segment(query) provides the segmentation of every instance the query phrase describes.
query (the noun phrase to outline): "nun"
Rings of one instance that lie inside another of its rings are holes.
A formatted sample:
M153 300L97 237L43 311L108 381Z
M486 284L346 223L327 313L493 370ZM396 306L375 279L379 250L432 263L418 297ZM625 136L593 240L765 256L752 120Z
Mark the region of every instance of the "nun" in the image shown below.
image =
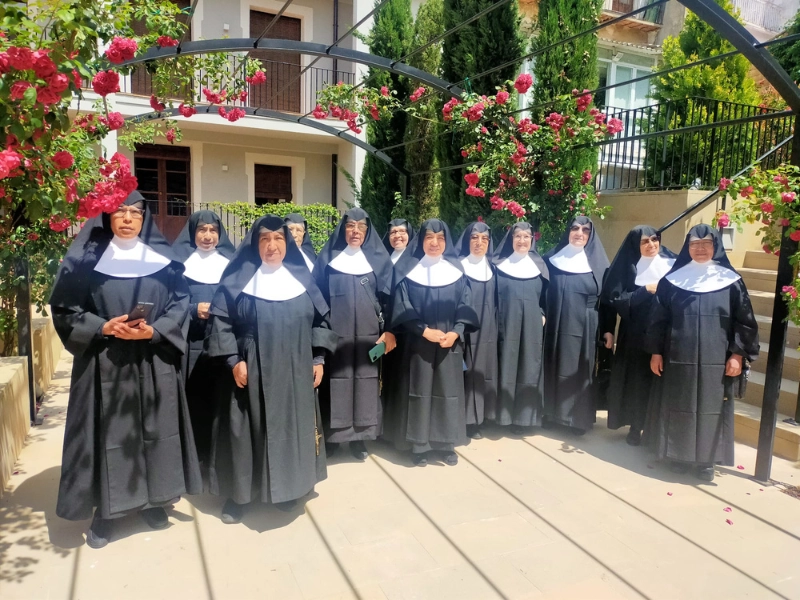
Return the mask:
M203 348L210 311L210 305L222 275L235 250L217 214L209 209L193 212L172 246L174 252L184 265L184 275L189 286L190 296L188 319L188 351L184 356L183 368L186 379L186 391L194 436L200 458L206 460L210 445L211 427L214 413L215 385L222 374L203 352Z
M650 362L652 371L658 378L649 412L644 438L659 458L672 461L671 467L674 472L683 473L694 467L696 477L703 481L714 481L714 464L734 465L734 421L733 380L741 376L745 363L756 359L759 353L758 328L747 290L741 277L730 265L718 231L707 225L696 225L689 231L682 249L670 272L659 281L646 338L646 350L652 354Z
M254 501L272 504L288 512L326 476L325 455L320 449L322 423L315 390L322 380L325 352L334 349L336 336L327 326L328 309L284 220L274 215L267 215L256 220L226 269L212 304L212 318L205 348L209 356L224 361L230 371L228 393L220 397L212 442L209 479L211 494L227 496L222 512L222 522L229 524L241 521L246 505Z
M500 425L509 426L513 434L521 434L528 428L542 425L543 401L543 380L542 357L545 318L544 308L548 279L548 269L535 248L534 233L529 223L520 222L513 225L505 235L493 259L497 273L498 306L499 384L499 400L496 410L491 411L488 416Z
M56 515L69 521L93 518L85 541L92 549L106 546L112 534L112 520L137 511L153 530L168 527L165 507L182 495L202 493L202 483L180 367L187 346L183 327L189 308L189 289L182 274L184 268L156 226L142 196L134 190L116 211L88 220L73 241L57 273L50 301L55 329L73 361Z
M289 213L284 219L295 242L302 252L302 256L310 272L313 271L316 258L316 254L311 240L307 222L304 216L298 213Z
M549 273L549 284L546 291L544 349L544 402L543 425L547 427L557 424L569 427L574 434L582 435L595 423L595 403L593 382L598 331L610 331L608 326L599 327L598 300L604 276L609 264L605 251L590 219L584 216L572 218L560 242L545 257ZM614 340L605 339L605 344L609 349Z
M403 254L414 235L413 229L411 225L406 219L398 218L389 222L387 233L383 237L384 246L389 254L393 264L396 264L399 259Z
M331 328L341 337L331 359L322 392L325 423L326 450L331 456L340 443L348 442L351 455L362 462L368 455L365 440L374 440L382 433L383 411L380 394L379 363L370 357L370 352L378 344L385 344L385 352L391 352L397 343L392 332L382 332L385 308L389 298L392 276L392 263L367 213L362 208L353 208L346 212L318 256L314 268L315 279L331 309Z
M654 296L659 281L672 267L675 262L675 254L661 244L660 236L655 228L645 225L638 225L629 232L622 244L607 273L600 298L602 321L608 331L601 332L604 338L614 335L614 328L619 315L619 324L608 392L608 428L615 430L625 426L631 426L625 442L635 447L640 444L654 377L650 369L650 354L645 351L645 334L653 306Z
M468 225L457 242L456 248L463 270L469 281L472 298L472 305L477 314L480 328L477 332L466 336L465 348L466 352L465 361L467 369L464 374L465 382L465 411L467 436L473 439L481 439L480 426L483 422L488 409L490 416L496 412L498 376L497 342L498 338L497 321L496 280L492 263L493 245L490 228L483 222L478 221Z
M419 232L396 266L392 306L391 329L406 333L398 379L392 383L390 397L387 402L387 436L399 450L411 450L414 465L427 465L429 451L441 451L445 464L454 465L459 461L453 447L465 441L465 421L464 358L465 336L479 329L479 319L472 305L470 284L456 253L447 224L437 219L424 221Z

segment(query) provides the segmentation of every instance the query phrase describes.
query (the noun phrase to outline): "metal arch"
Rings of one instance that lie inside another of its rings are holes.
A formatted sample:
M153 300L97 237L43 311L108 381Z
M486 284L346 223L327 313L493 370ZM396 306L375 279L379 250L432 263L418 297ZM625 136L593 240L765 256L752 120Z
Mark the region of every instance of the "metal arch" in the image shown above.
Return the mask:
M295 115L290 113L268 109L247 107L240 107L247 115L273 119L304 125L335 136L359 147L382 161L402 176L409 176L409 172L402 167L395 165L389 156L368 143L343 131L318 120ZM126 122L140 122L158 120L180 115L178 108L170 108L162 111L127 117ZM212 105L197 107L197 114L216 114L216 108Z
M728 41L744 56L748 59L765 78L778 92L796 114L800 114L800 90L785 70L767 50L757 47L759 43L745 27L713 0L677 0L714 28L722 37Z
M179 47L154 47L130 60L116 65L116 67L126 67L150 61L174 57L185 54L190 55L217 52L248 52L254 50L288 51L308 55L332 58L362 64L416 80L450 97L460 97L463 92L460 88L423 70L412 67L410 65L365 52L309 42L275 39L239 38L237 39L221 39L187 42Z

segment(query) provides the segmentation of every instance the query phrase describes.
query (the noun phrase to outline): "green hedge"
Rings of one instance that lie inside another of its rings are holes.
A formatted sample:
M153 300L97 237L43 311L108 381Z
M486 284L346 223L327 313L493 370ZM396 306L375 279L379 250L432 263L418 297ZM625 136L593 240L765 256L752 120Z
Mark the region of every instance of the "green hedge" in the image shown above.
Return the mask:
M230 203L214 202L203 207L214 211L219 214L226 229L237 241L243 238L256 219L267 214L272 214L283 217L291 213L299 213L305 217L312 242L316 251L320 250L335 228L340 218L339 212L334 206L324 204L297 205L289 203L270 204L259 206L245 202L236 202Z

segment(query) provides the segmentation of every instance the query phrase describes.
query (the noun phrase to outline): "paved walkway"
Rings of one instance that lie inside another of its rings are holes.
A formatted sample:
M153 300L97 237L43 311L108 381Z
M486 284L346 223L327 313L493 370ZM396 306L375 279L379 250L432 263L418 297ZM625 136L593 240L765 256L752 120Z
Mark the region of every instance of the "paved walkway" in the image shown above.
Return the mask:
M737 445L738 469L720 468L713 484L698 485L691 477L676 476L624 443L625 431L608 432L602 413L594 431L581 438L562 438L560 433L543 432L526 438L506 438L490 428L487 438L458 449L460 461L456 468L431 463L426 469L412 468L408 459L382 443L371 444L371 457L364 465L340 456L329 465L329 475L304 506L289 515L260 505L249 512L241 525L223 525L218 516L223 500L209 495L182 499L170 513L171 527L153 532L136 516L123 519L111 544L99 552L83 545L87 522L67 522L54 515L71 359L65 354L43 409L44 424L34 430L0 506L0 599L33 599L335 599L482 599L757 598L800 598L800 502L772 486L761 486L751 479L756 451ZM773 475L777 480L800 486L800 468L776 458Z

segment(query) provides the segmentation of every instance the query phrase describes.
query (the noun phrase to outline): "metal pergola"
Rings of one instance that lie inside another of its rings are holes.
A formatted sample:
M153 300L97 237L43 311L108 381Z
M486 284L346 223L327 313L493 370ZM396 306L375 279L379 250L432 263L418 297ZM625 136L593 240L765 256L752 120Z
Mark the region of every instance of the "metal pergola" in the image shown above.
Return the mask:
M295 0L285 0L284 5L258 37L180 42L176 47L155 47L118 66L125 67L185 55L219 52L249 52L255 50L291 51L316 58L272 95L273 100L322 58L348 61L409 78L429 88L427 96L458 97L463 93L461 86L536 56L645 12L654 7L666 4L670 0L654 0L636 9L600 23L519 58L487 69L459 82L449 82L409 65L407 59L440 42L457 31L513 0L499 0L402 57L385 57L341 47L341 43L351 36L383 7L388 0L378 0L373 9L330 45L266 38L267 34ZM800 114L800 89L768 50L771 45L800 41L800 34L779 37L761 44L731 15L725 11L713 0L676 0L711 26L734 47L734 51L590 90L594 94L740 54L750 61L783 98L789 108L785 111L748 118L748 122L784 117L789 114ZM783 286L791 284L794 276L788 257L797 250L797 243L790 240L784 231L778 269L761 417L755 478L764 482L769 481L777 420L777 402L779 397L788 324L786 320L789 311L780 294ZM409 177L460 169L478 164L474 162L442 166L436 169L410 173L401 165L394 164L386 151L420 142L422 138L377 149L360 138L318 120L309 118L310 112L302 115L262 108L244 108L246 115L289 122L314 128L356 145L400 174L406 194ZM637 141L724 126L726 122L708 124L617 138L613 142ZM792 134L756 160L756 164L791 143L791 164L800 165L800 131L796 128ZM720 193L717 188L663 226L661 232L703 207ZM176 108L129 118L137 121L159 119L177 114ZM547 103L519 109L518 113L528 112L552 104ZM194 0L187 14L190 20L199 0ZM199 106L198 113L211 112L211 108ZM371 80L368 75L358 86L363 86ZM740 177L752 167L748 167L735 175ZM450 134L445 131L435 136Z

